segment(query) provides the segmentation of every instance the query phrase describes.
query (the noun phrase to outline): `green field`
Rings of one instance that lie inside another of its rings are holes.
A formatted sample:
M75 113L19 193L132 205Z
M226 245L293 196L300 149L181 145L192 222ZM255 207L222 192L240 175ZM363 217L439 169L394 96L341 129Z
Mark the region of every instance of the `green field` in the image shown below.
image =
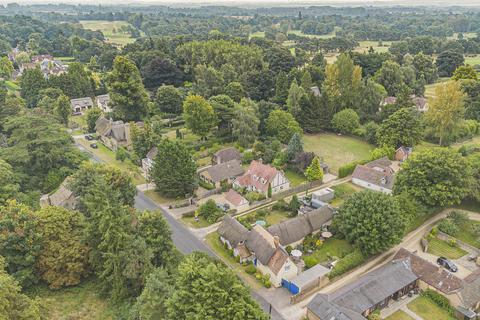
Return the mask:
M265 36L265 32L258 31L250 34L250 38L264 38Z
M376 41L360 41L358 46L354 49L354 51L362 53L368 52L371 46L374 50L376 52L388 52L388 50L392 43L391 41L380 41L382 42Z
M453 247L451 246L446 242L442 240L435 238L430 241L428 247L428 253L438 256L442 256L447 258L450 259L457 259L467 254L467 252L462 249L458 247Z
M473 66L478 65L480 64L480 55L477 55L473 56L465 56L465 64L468 64Z
M388 317L383 320L414 320L413 318L408 315L408 314L401 310L398 310Z
M300 30L290 30L289 29L288 34L293 34L298 36L312 38L323 39L327 39L335 37L336 33L335 31L332 32L328 34L321 35L317 35L305 34Z
M129 26L130 24L125 21L114 21L92 20L82 20L80 22L83 28L91 30L95 30L101 31L104 35L106 40L111 43L121 45L125 45L134 42L135 38L131 38L130 33L120 31L121 26Z
M369 159L370 155L370 151L374 149L374 146L369 144L366 142L357 138L348 136L341 136L331 133L323 133L325 134L305 135L303 139L305 152L313 152L327 163L332 173L337 174L338 168L348 163L359 160Z
M44 286L34 287L32 295L40 297L44 303L42 304L45 308L45 319L58 320L74 319L81 320L108 320L117 318L116 309L114 306L110 305L108 301L100 296L100 287L93 279L85 281L79 285L73 287L56 290L51 290Z
M447 320L454 320L454 318L450 316L448 312L435 304L429 299L424 297L419 297L407 305L409 309L424 319Z

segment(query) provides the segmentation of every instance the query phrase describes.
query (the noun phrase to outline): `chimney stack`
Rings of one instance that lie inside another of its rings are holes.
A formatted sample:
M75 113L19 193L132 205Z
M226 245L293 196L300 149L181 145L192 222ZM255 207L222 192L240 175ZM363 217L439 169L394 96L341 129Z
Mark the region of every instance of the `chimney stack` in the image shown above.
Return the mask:
M280 242L279 237L280 236L276 235L274 237L274 244L277 249L280 245Z

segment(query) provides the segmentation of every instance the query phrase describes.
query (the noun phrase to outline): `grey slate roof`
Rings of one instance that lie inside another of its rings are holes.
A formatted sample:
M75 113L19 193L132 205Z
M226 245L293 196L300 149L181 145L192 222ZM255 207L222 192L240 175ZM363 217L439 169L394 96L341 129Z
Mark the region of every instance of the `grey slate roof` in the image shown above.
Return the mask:
M225 215L223 220L217 231L222 237L229 241L232 246L235 247L240 243L247 239L248 231L243 225L234 218L229 215Z
M270 226L267 230L273 235L279 237L281 244L285 246L296 242L302 239L306 236L318 230L327 222L332 219L334 213L333 209L327 206L321 208L315 209L307 213L298 215L298 216L275 225Z
M214 157L220 159L220 163L227 162L233 160L241 160L241 155L239 151L235 148L234 147L230 147L217 151L214 155Z
M235 177L242 175L244 171L239 160L230 160L232 161L225 162L209 167L205 171L210 175L211 179L214 183L222 181L230 178Z
M147 153L146 158L147 158L153 161L154 161L158 153L158 149L157 147L154 147Z
M110 98L109 94L106 94L102 95L96 96L96 100L101 104L106 104L104 103L108 104L110 102Z
M327 275L330 271L331 270L319 264L318 264L313 267L301 273L291 280L291 282L298 286L297 287L301 288L306 285L307 285L321 277Z
M466 307L470 308L475 307L480 303L480 269L477 269L464 279L463 284L463 288L460 293L464 302Z
M384 188L392 190L394 183L394 176L392 172L388 171L386 172L379 170L368 164L366 165L357 165L352 175L352 178L362 180L374 185L380 186Z
M102 136L105 136L108 132L110 130L111 120L108 119L103 116L100 116L97 120L95 124L95 129L98 134Z
M84 97L82 98L72 99L70 100L72 108L75 108L76 106L85 107L89 107L93 106L93 102L91 97Z
M417 280L418 276L411 270L409 260L395 260L365 275L348 285L341 288L329 295L317 295L307 307L321 319L331 319L336 316L338 316L332 319L340 319L351 320L364 319L361 314L392 295L403 288Z

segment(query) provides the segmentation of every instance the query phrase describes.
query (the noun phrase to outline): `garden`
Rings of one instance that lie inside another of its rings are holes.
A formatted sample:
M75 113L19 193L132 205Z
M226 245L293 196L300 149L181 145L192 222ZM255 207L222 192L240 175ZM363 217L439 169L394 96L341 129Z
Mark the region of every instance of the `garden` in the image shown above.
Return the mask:
M416 313L416 314L424 319L447 320L451 320L455 319L454 314L454 308L450 304L447 298L436 292L430 289L428 289L422 292L420 297L411 302L407 304L408 309Z
M264 221L265 223L264 227L268 227L282 222L292 217L296 216L298 208L300 207L300 202L299 204L298 199L295 195L292 199L297 199L287 203L283 200L277 201L273 206L262 208L242 216L238 218L239 222L249 229L258 221Z
M340 207L343 202L350 196L355 193L364 190L362 187L355 185L354 184L350 182L346 182L335 186L330 187L335 191L335 196L333 200L332 200L330 204L334 207L336 208Z

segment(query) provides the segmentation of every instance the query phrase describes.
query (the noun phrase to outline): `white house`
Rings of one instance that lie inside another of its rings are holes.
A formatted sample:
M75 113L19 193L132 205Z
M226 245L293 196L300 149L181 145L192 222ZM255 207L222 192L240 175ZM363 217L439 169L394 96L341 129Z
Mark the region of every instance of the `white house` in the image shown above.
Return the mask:
M82 114L93 107L93 101L91 97L86 97L82 98L72 99L70 100L72 111L75 114Z
M100 95L95 97L95 103L97 107L101 109L104 113L112 112L112 108L110 106L110 98L109 94L103 94L105 95Z
M157 147L153 147L147 154L145 158L142 159L142 168L144 172L148 175L148 174L153 167L155 159L158 153L158 149Z
M234 187L245 188L249 191L256 191L268 195L269 185L273 194L289 189L290 185L289 180L285 176L283 172L269 165L264 164L260 161L253 160L251 163L247 171L233 183Z
M387 157L383 157L385 158L378 159L368 163L365 165L357 165L352 175L352 183L371 190L391 194L393 190L394 180L394 171L392 167L392 163Z

